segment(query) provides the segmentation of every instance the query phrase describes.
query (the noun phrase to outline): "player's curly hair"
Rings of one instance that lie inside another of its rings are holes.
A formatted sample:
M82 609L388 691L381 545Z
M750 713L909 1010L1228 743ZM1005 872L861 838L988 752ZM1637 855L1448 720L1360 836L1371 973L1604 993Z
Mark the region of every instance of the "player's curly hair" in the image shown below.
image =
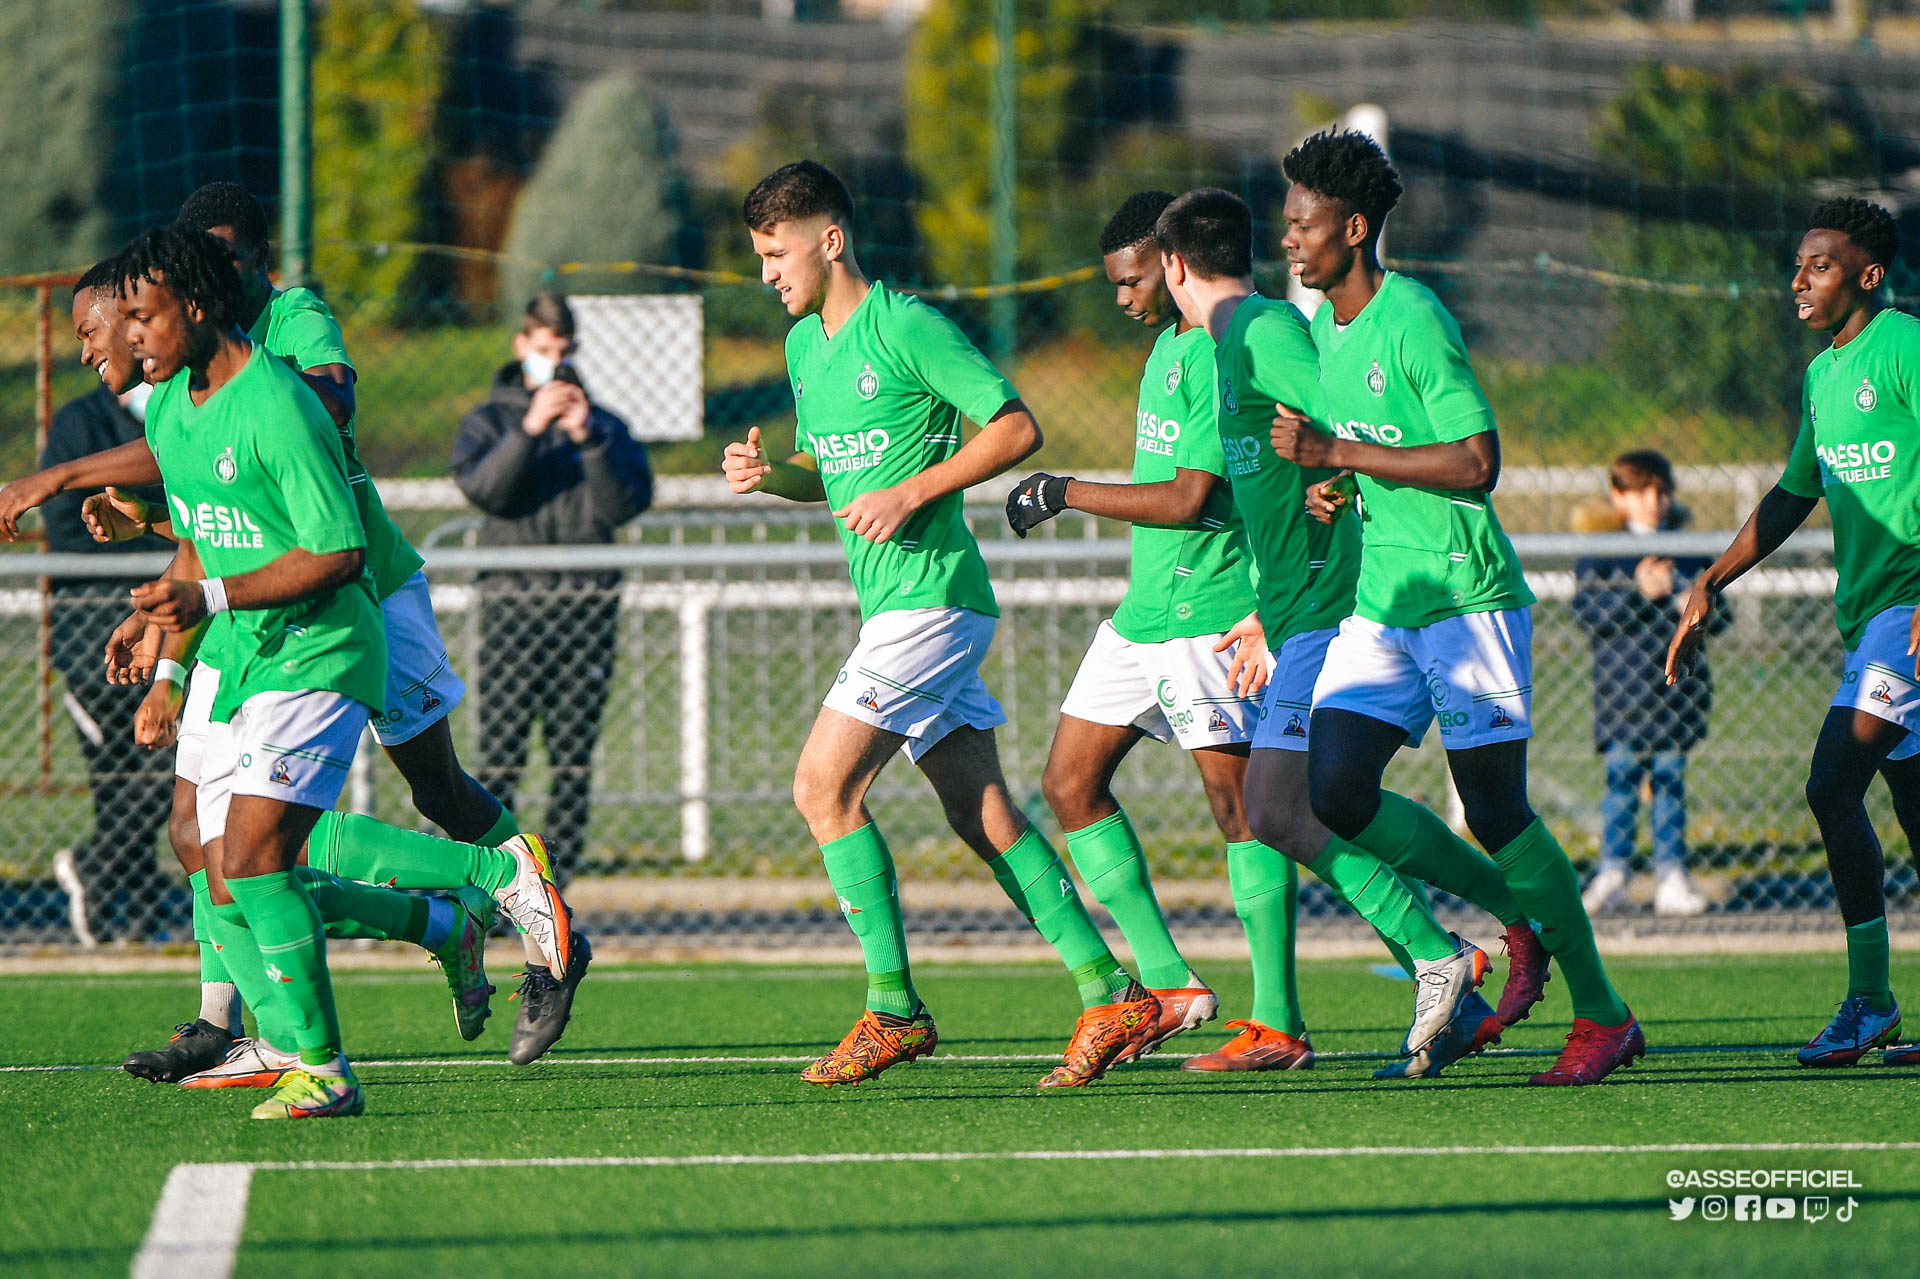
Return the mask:
M73 287L72 296L77 297L80 293L114 287L118 279L118 261L116 257L110 257L95 264L80 276Z
M1170 193L1159 190L1135 192L1126 198L1105 225L1099 239L1099 251L1103 257L1121 250L1134 247L1154 238L1156 220L1175 197Z
M183 226L209 232L219 226L233 229L238 251L244 257L264 252L269 244L270 232L265 210L257 198L243 186L235 182L222 181L205 184L190 195L178 211L177 220Z
M852 197L843 181L827 167L811 160L801 160L776 169L752 188L743 201L743 217L750 230L766 233L782 222L805 220L824 215L851 232L854 212Z
M1809 229L1834 230L1846 235L1876 263L1884 267L1891 266L1900 253L1901 240L1897 224L1891 213L1882 206L1858 197L1842 197L1822 202L1811 211Z
M183 303L199 308L211 324L223 329L237 325L241 313L243 290L227 244L204 231L176 224L149 229L135 238L116 259L114 278L115 291L124 295L135 282L144 279L169 290Z
M1285 177L1323 197L1340 202L1349 213L1358 213L1367 219L1370 236L1376 239L1388 214L1395 208L1404 190L1397 171L1375 141L1361 132L1327 130L1309 137L1286 156L1282 164Z

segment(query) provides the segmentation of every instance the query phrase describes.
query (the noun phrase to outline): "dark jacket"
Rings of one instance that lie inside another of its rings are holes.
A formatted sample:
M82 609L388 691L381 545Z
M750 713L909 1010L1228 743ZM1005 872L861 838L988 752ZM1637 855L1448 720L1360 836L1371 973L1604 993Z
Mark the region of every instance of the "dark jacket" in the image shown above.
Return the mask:
M646 510L652 498L652 476L645 447L633 439L622 420L596 407L590 410L590 437L584 445L575 445L557 426L533 437L520 427L533 395L525 388L519 363L511 361L496 373L489 399L463 417L453 451L452 472L463 493L488 517L479 540L485 546L548 546L610 543L619 527ZM609 574L568 575L602 580Z
M1704 649L1678 683L1669 688L1665 682L1665 659L1678 619L1678 610L1693 580L1711 564L1703 558L1676 558L1673 595L1662 601L1647 600L1633 581L1640 556L1615 558L1583 558L1576 563L1576 590L1571 607L1577 620L1590 634L1593 658L1594 738L1598 752L1616 744L1647 751L1689 750L1706 737L1713 687ZM1710 626L1710 633L1718 633L1732 620L1723 600ZM1667 525L1676 528L1685 518L1683 513Z
M42 469L144 438L144 428L103 384L82 397L64 405L54 414L39 464ZM68 491L55 496L42 507L42 519L49 551L95 554L119 554L173 550L173 543L157 534L121 543L96 543L84 526L80 511L90 492ZM128 581L101 579L64 579L53 582L55 594L102 594L121 597L128 588ZM155 516L165 518L163 490L157 485L129 489L158 508Z

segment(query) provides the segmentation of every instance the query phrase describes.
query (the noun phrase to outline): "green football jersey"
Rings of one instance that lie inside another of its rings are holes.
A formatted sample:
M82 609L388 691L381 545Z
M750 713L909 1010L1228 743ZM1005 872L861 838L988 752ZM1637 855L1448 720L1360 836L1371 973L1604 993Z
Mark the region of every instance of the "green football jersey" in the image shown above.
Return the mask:
M837 511L863 493L896 485L953 456L961 446L961 416L985 424L1018 393L944 315L913 297L894 293L876 281L839 331L829 340L817 314L802 319L787 335L786 357L796 403L796 449L816 460L829 506ZM888 542L876 544L839 527L864 621L883 611L953 607L999 615L984 560L963 516L963 495L958 491L920 508Z
M1322 305L1312 321L1312 334L1319 351L1322 407L1336 436L1402 448L1459 441L1495 428L1490 407L1472 371L1457 324L1429 288L1396 272L1388 272L1378 293L1346 327L1336 325L1331 305ZM1354 611L1387 627L1418 627L1467 613L1524 607L1535 601L1487 492L1439 490L1358 476L1364 552Z
M308 288L276 290L249 331L249 337L298 371L336 363L352 368L337 321L324 301ZM391 518L357 454L353 420L339 429L347 473L367 534L367 563L378 599L384 600L421 569L424 561Z
M1920 320L1888 308L1843 348L1828 347L1811 361L1804 381L1802 423L1779 485L1802 498L1826 498L1833 528L1836 572L1836 622L1847 649L1856 648L1862 631L1875 615L1894 606L1920 604L1920 428Z
M1302 468L1274 453L1270 437L1277 402L1312 415L1318 402L1318 358L1304 318L1290 303L1254 294L1242 300L1216 349L1219 428L1232 494L1252 550L1259 612L1268 643L1275 648L1292 635L1336 626L1351 613L1362 551L1358 521L1346 515L1326 526L1305 513L1305 489L1334 473L1326 469Z
M1129 588L1111 620L1116 631L1129 642L1148 643L1225 632L1254 610L1245 540L1227 483L1217 418L1213 342L1203 327L1180 332L1176 324L1161 333L1147 362L1139 390L1132 483L1143 484L1173 481L1179 469L1202 471L1222 478L1207 498L1196 525L1132 524Z
M176 534L191 540L209 577L250 573L298 547L322 555L366 546L366 538L347 478L339 434L323 406L298 377L258 343L244 369L199 406L192 404L185 371L154 390L146 415L146 437L160 466ZM272 609L234 609L217 615L203 648L202 659L222 673L212 717L224 723L249 696L266 691L327 690L376 708L382 704L387 656L384 629L366 573L353 582L314 600Z

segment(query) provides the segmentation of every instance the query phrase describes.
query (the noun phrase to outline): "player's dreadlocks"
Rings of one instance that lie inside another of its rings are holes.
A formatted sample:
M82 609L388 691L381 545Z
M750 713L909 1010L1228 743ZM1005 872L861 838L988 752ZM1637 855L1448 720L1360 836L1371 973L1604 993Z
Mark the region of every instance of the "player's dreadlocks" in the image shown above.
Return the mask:
M176 221L183 226L209 232L218 227L227 227L233 231L239 255L244 258L264 252L268 245L270 233L264 209L258 200L240 184L225 181L206 184L191 194L180 208Z
M117 258L113 281L118 292L124 293L141 278L164 286L185 304L199 308L209 322L222 329L237 325L242 305L242 285L226 244L202 230L177 225L151 228L135 238Z
M1891 213L1881 206L1857 197L1843 197L1823 202L1812 209L1808 228L1838 231L1847 236L1876 263L1884 267L1891 266L1900 253L1901 243L1897 225Z
M119 265L117 257L109 257L90 267L75 283L72 295L76 297L83 292L115 287L119 277L118 273Z
M1173 194L1160 190L1135 192L1126 198L1106 224L1099 238L1099 251L1103 257L1141 244L1153 238L1157 219L1174 198Z
M763 179L748 193L743 203L743 217L750 230L766 233L782 222L801 221L824 215L850 231L854 213L851 195L842 180L828 168L811 160L802 160L781 167Z
M1370 235L1377 238L1385 219L1404 192L1398 174L1377 143L1360 132L1327 130L1309 137L1286 156L1282 166L1286 178L1321 196L1340 202L1350 213L1358 213L1366 218Z

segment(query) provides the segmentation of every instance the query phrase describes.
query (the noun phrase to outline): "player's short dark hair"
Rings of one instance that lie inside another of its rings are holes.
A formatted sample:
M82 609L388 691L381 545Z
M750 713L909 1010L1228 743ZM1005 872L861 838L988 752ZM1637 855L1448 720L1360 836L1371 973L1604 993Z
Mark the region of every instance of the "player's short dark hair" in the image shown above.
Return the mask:
M1328 130L1312 135L1292 150L1282 162L1283 171L1288 180L1343 205L1349 214L1358 213L1367 219L1370 238L1376 238L1404 190L1396 170L1376 142L1362 132Z
M1250 209L1238 196L1219 188L1199 188L1185 193L1172 200L1156 219L1154 235L1163 252L1180 255L1194 272L1206 279L1236 279L1252 274L1252 219Z
M75 297L84 292L114 287L118 279L118 263L116 258L110 257L95 264L80 276L73 287L72 294Z
M844 182L828 168L811 160L801 160L778 168L754 186L743 200L743 219L750 230L766 233L782 222L799 221L824 216L846 229L851 229L854 211L852 197Z
M228 245L205 231L177 224L149 229L135 238L116 259L113 282L116 292L123 293L141 278L161 285L186 304L198 307L209 322L223 329L237 325L242 307L242 284Z
M537 328L546 328L570 343L576 335L575 318L566 295L549 291L538 294L529 301L523 313L522 333L531 333Z
M1173 194L1159 190L1135 192L1126 198L1105 225L1099 240L1099 251L1103 257L1125 249L1132 248L1155 238L1155 225L1161 214L1175 198Z
M1665 455L1651 448L1626 451L1615 458L1609 470L1609 486L1617 491L1635 491L1649 487L1658 487L1663 493L1671 495L1675 488L1672 464Z
M177 219L182 225L209 232L218 227L232 228L240 255L246 256L265 251L270 242L270 231L265 211L258 199L243 186L234 182L220 181L206 184L192 193L179 209Z
M1890 212L1882 206L1858 197L1842 197L1822 202L1813 209L1809 219L1809 229L1834 230L1846 235L1875 262L1884 267L1891 266L1900 253L1901 241L1897 223Z

